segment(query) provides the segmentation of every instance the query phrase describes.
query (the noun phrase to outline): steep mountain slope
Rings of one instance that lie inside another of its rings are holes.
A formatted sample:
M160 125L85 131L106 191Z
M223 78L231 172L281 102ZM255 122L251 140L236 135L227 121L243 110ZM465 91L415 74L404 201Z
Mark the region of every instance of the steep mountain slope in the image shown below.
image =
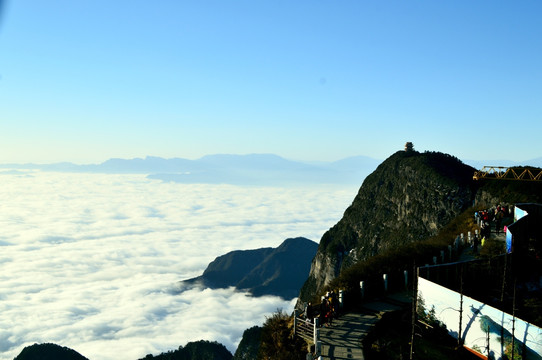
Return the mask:
M250 250L240 250L232 251L224 255L218 257L210 263L201 276L183 281L184 284L197 283L202 283L205 287L216 288L223 288L236 285L255 268L265 260L274 250L273 248L261 248Z
M366 259L387 249L423 239L435 234L443 226L472 204L475 195L472 184L473 168L464 164L456 158L446 154L430 152L423 153L399 151L388 158L371 174L366 178L352 204L345 212L342 219L322 236L316 256L312 262L310 274L301 291L300 298L303 302L319 291L343 270L358 261Z
M309 271L312 259L317 250L318 244L310 240L303 238L296 238L286 240L240 281L237 285L238 288L245 289L250 289L251 293L256 296L260 296L268 294L274 294L289 299L296 297Z
M318 244L308 239L300 237L287 239L277 248L265 248L252 250L234 251L218 257L210 263L202 275L198 277L182 281L181 285L188 285L201 284L206 287L214 288L235 287L239 289L250 291L254 296L274 295L289 299L296 297L308 274L312 260L316 252Z

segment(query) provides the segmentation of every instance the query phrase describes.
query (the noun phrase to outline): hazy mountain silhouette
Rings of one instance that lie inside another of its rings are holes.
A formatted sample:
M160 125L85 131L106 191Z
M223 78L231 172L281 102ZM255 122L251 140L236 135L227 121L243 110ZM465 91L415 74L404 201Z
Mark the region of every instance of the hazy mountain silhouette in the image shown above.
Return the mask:
M358 184L379 165L380 160L364 157L354 157L334 162L328 162L310 163L288 160L274 154L260 154L238 155L219 154L205 156L196 160L177 158L167 159L149 156L145 158L125 159L112 158L100 164L77 165L67 162L48 164L2 164L0 168L15 170L38 170L58 172L85 172L115 174L124 173L147 174L149 178L170 182L191 183L254 185L321 184Z
M292 161L273 154L253 154L243 155L217 154L205 156L196 160L177 158L167 159L149 156L142 158L126 159L112 158L100 164L91 164L81 165L65 162L50 164L0 164L0 169L19 170L38 170L58 172L83 172L117 174L121 173L147 174L149 178L169 182L217 184L254 185L277 185L344 184L356 185L363 182L366 177L375 170L382 161L364 156L355 156L332 162L314 162ZM463 162L479 170L484 166L531 166L542 167L542 157L524 161L496 160L468 160Z
M377 167L380 161L375 159L365 158L361 161L350 160L350 161L313 164L288 160L273 154L253 154L249 155L212 155L206 156L196 161L192 165L198 165L182 173L160 173L148 175L150 178L183 183L225 183L245 185L274 185L323 183L356 184L363 180L369 173Z

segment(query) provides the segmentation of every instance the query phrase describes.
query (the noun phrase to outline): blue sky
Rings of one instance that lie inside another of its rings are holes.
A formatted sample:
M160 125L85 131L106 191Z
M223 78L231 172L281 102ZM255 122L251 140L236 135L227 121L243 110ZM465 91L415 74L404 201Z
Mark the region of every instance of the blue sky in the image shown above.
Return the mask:
M411 140L417 150L443 151L464 159L491 159L526 160L542 156L540 142L542 125L542 1L307 1L182 1L97 0L7 1L3 3L0 25L0 163L71 161L77 163L98 163L112 157L128 158L150 156L195 158L214 153L274 153L294 160L335 160L361 154L383 160Z

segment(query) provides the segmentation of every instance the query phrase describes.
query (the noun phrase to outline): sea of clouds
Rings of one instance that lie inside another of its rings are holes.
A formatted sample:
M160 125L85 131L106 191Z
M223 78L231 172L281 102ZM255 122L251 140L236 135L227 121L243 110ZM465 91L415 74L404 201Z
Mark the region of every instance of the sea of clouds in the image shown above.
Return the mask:
M200 274L214 258L232 250L279 246L285 238L303 236L318 242L324 232L338 221L355 196L358 187L317 186L309 187L244 187L229 185L180 184L148 179L143 175L74 174L2 170L0 177L0 359L12 359L28 344L51 342L72 348L92 360L124 359L131 360L177 348L189 342L203 339L223 343L233 354L245 329L261 323L278 308L292 312L295 300L288 301L272 296L256 298L230 289L217 290L195 289L179 292L177 282Z

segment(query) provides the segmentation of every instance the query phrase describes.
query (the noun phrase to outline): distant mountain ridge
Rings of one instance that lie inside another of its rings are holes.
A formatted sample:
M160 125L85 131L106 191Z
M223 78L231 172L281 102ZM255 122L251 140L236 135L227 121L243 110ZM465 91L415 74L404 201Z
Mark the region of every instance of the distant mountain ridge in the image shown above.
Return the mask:
M241 290L247 290L255 296L273 295L288 299L295 298L308 275L312 259L316 253L318 246L316 242L302 237L286 239L278 248L263 248L251 250L237 250L218 257L210 263L202 275L195 278L182 281L181 286L193 286L199 284L211 288L225 288L231 286Z
M258 185L317 184L358 184L382 162L369 157L359 156L333 162L322 162L315 164L289 160L273 154L260 154L238 155L218 154L205 156L196 160L191 160L180 158L167 159L149 156L145 158L125 159L112 158L100 164L78 165L66 162L51 164L0 164L0 169L21 170L26 169L59 172L126 174L146 174L149 178L170 182L188 183Z
M79 165L68 162L48 164L0 164L0 169L10 169L5 171L0 170L0 174L14 174L18 170L38 170L56 172L96 173L117 174L145 174L150 178L167 182L190 183L218 184L253 185L283 185L296 184L300 185L319 184L343 184L358 185L381 164L381 160L365 156L355 156L331 162L310 162L289 160L274 154L250 154L244 155L222 154L215 154L192 160L181 158L165 158L150 156L143 158L126 159L112 158L100 164ZM542 167L542 157L524 161L496 160L467 160L463 162L477 169L487 166L529 166Z

